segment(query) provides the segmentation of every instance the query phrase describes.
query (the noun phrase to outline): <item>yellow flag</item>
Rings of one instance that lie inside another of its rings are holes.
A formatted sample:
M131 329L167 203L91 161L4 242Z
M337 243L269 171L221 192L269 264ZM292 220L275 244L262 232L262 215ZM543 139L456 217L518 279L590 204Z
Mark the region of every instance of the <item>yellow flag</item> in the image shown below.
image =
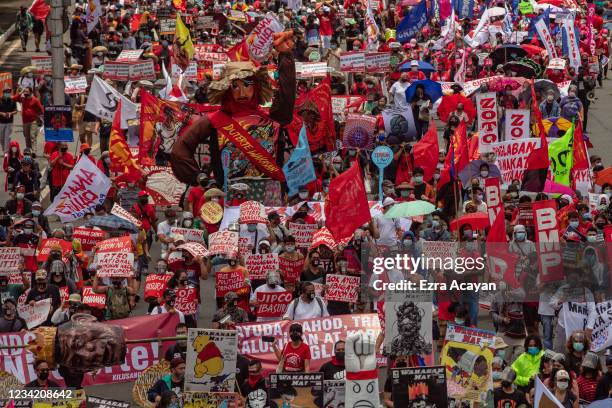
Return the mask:
M176 19L176 31L175 42L184 52L190 61L194 55L194 47L190 35L189 31L183 22L179 14L177 14Z

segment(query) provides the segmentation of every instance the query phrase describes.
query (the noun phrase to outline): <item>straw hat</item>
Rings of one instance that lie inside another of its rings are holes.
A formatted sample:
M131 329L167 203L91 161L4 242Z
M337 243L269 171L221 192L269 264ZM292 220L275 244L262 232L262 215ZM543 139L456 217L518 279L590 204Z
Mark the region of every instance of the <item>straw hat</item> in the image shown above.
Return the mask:
M66 70L77 70L79 71L83 69L83 66L79 64L72 64L71 66L66 68Z
M38 68L34 66L27 66L23 68L20 70L21 75L25 75L29 73L36 73L38 72Z
M142 57L146 59L153 59L156 63L159 59L155 54L151 53L145 53L141 55L143 56Z
M205 192L204 196L207 200L208 199L215 197L221 197L225 196L225 193L222 191L216 188L212 188Z
M100 52L107 53L108 51L107 47L103 46L97 46L92 49L93 54L94 53L96 53Z
M208 99L211 104L218 104L222 101L226 91L230 88L232 81L236 79L243 79L253 77L257 83L259 90L259 103L263 104L272 99L273 91L268 79L268 73L265 66L258 69L251 61L243 61L239 62L228 62L225 66L220 79L216 81L211 82L208 88Z

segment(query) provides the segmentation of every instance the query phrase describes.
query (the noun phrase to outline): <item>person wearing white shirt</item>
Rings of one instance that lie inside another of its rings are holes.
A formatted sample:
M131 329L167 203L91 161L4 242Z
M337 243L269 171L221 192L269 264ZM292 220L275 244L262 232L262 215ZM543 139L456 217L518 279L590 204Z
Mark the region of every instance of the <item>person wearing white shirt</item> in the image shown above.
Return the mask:
M256 308L258 307L257 297L258 293L276 293L285 292L286 290L281 284L282 282L280 274L278 271L269 271L266 276L266 284L262 285L258 287L251 293L250 300L250 304ZM274 317L262 317L258 316L256 321L260 322L278 320L278 318Z
M398 231L402 230L398 219L393 219L385 218L384 214L396 203L391 197L386 197L383 202L382 214L377 216L373 219L373 235L376 240L376 244L389 247L395 247L397 244Z
M266 240L271 243L275 243L275 238L274 234L270 234L270 231L268 225L263 223L256 224L240 224L239 235L241 239L246 239L248 243L249 248L251 253L258 253L259 244L262 240Z
M171 228L179 226L177 217L176 216L176 210L169 208L165 212L166 219L158 224L157 231L157 235L158 239L161 243L161 257L165 259L168 254L168 244L172 243L174 239L171 235Z
M290 303L283 317L283 320L297 320L329 316L329 313L325 304L321 298L315 295L315 286L310 282L302 282L301 295Z
M163 294L163 306L157 306L151 311L150 315L154 315L166 313L176 313L179 317L180 323L185 323L185 317L183 313L179 310L174 307L176 296L176 292L171 289L166 289Z
M410 86L410 82L408 80L407 73L404 72L400 75L400 79L393 84L388 92L393 96L394 103L396 107L407 108L411 105L406 101L406 89Z

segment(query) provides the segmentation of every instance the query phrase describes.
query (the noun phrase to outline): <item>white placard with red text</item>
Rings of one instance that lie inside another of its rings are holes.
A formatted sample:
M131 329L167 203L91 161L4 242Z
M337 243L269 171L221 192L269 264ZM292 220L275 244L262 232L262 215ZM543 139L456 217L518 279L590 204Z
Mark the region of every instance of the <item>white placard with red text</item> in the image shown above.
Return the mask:
M70 94L85 93L87 89L87 81L85 76L81 76L75 77L65 76L64 79L65 88L64 91L66 94Z
M505 114L505 141L522 139L530 137L530 131L529 127L530 121L530 109L506 109Z
M277 253L269 253L265 254L250 254L246 259L246 266L250 279L265 279L266 275L268 271L275 271L279 269L279 258Z
M40 325L46 321L49 315L51 308L51 299L49 298L36 302L33 306L29 305L17 306L19 317L23 318L27 325L28 329L32 329Z
M329 301L337 301L341 302L354 303L357 301L360 282L360 277L334 274L330 274L326 276L326 284L325 299Z
M96 254L97 262L97 276L102 277L133 277L134 273L133 267L134 259L134 254L126 252L105 252Z
M498 120L496 96L496 93L481 93L476 95L478 123L479 139L479 149L481 153L488 153L492 151L492 144L499 141L498 130Z

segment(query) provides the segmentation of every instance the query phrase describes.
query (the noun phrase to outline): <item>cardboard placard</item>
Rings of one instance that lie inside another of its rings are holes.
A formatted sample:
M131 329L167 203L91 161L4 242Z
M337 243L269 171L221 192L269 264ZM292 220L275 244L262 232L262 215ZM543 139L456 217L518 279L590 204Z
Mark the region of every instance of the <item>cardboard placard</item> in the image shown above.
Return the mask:
M529 138L530 136L530 131L529 127L530 123L530 109L506 109L505 114L505 141Z
M166 18L164 19L160 19L160 34L164 35L169 34L175 34L176 28L176 19Z
M171 76L174 78L178 78L182 74L184 79L188 81L197 81L197 71L198 65L197 61L192 60L184 71L176 64L174 62L171 66Z
M246 266L250 279L265 279L268 271L275 271L279 269L279 258L277 253L268 253L266 254L250 254L246 259Z
M133 268L134 260L134 254L130 252L105 252L96 254L97 262L97 277L134 277L134 272Z
M294 283L299 279L300 275L304 268L305 259L303 258L299 260L289 260L283 257L279 257L279 268L285 284L290 283Z
M37 67L38 71L37 72L38 75L48 75L52 74L52 56L32 56L31 59L31 65Z
M208 250L206 248L203 243L193 242L188 242L177 247L178 250L184 250L188 252L196 258L204 258L209 256Z
M105 231L91 228L79 227L74 229L73 235L73 239L77 239L80 241L81 245L83 251L92 251L95 245L99 242L103 240L107 237L107 233Z
M28 305L17 306L18 314L19 316L24 319L27 325L28 329L32 329L40 325L46 321L49 315L51 308L51 298L35 302L34 306Z
M137 227L139 228L142 226L142 222L138 219L132 215L132 214L116 203L114 203L110 213L133 224Z
M314 62L308 63L302 62L296 63L296 73L299 78L306 78L323 77L327 75L330 69L325 62Z
M150 80L155 80L156 78L154 61L149 59L149 60L134 62L130 63L129 68L129 78L131 81Z
M68 253L72 251L72 247L71 243L62 239L54 238L49 238L42 241L39 245L37 252L37 263L45 262L48 258L52 247L56 244L60 245L62 249L62 256L65 257Z
M146 277L144 289L144 299L146 300L155 298L156 299L162 297L163 292L167 287L168 281L172 278L173 274L171 273L166 273L164 274L150 274Z
M21 252L21 248L17 247L0 247L0 275L4 276L13 273L21 271L22 257Z
M238 249L239 233L235 231L223 230L210 234L209 239L209 255L231 255L237 253Z
M101 241L96 244L97 253L110 252L132 252L132 242L130 236L129 236L117 237L108 239Z
M204 231L196 229L177 227L171 227L170 233L174 238L178 235L182 235L186 242L194 242L203 243L205 242L204 235Z
M180 311L187 315L192 315L196 314L197 310L197 305L198 301L197 296L197 292L196 288L192 287L187 287L189 288L175 289L176 296L175 303L175 308Z
M125 62L121 62L107 61L104 65L104 71L103 75L104 79L107 79L119 81L125 81L129 79L130 73L130 67L129 63Z
M384 73L390 71L390 59L391 55L387 52L372 52L365 55L366 72Z
M224 211L222 206L215 202L211 201L205 203L201 206L200 213L201 218L208 224L216 224L222 220Z
M303 224L293 223L289 222L289 229L291 234L296 240L296 246L300 248L308 248L312 242L314 233L319 229L317 224Z
M133 50L122 50L121 52L118 56L115 61L118 62L128 62L138 60L143 53L145 49L137 49Z
M360 283L360 277L334 274L326 275L326 285L325 298L329 301L335 301L351 303L356 303L357 301Z
M239 223L243 224L262 223L266 223L267 219L264 205L259 202L253 201L248 201L240 204L240 210Z
M100 294L94 292L92 287L87 286L82 288L82 303L94 308L100 309L104 309L106 306L106 295L102 293Z
M341 71L346 72L365 72L366 68L366 58L364 52L348 52L340 55L340 65Z
M87 80L85 76L72 77L70 76L65 76L64 79L65 88L64 91L66 94L70 94L85 93L87 90Z
M239 271L227 271L223 272L216 272L216 285L215 289L216 297L219 298L223 297L226 293L231 292L236 292L246 286L244 279L242 275Z
M257 311L256 313L258 317L262 317L279 318L283 316L289 304L293 299L291 292L286 291L282 292L277 292L273 293L267 292L257 292L256 296L257 300Z
M56 142L72 142L74 139L72 117L72 107L67 105L48 105L44 107L44 131L45 141Z

